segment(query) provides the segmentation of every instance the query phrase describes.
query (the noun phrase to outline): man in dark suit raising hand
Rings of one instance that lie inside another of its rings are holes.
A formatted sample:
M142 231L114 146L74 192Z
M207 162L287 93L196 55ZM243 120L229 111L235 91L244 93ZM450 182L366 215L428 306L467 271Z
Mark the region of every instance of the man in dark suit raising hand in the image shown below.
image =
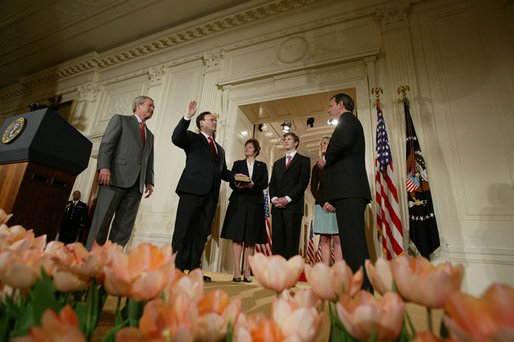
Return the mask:
M197 110L197 101L190 101L185 115L180 120L172 135L172 143L186 151L186 164L177 186L176 191L180 198L177 210L175 225L172 241L173 252L178 252L174 263L178 269L191 271L200 267L202 253L208 237L211 232L211 226L216 210L221 180L229 182L235 180L232 172L227 169L224 149L214 141L214 134L217 128L217 118L209 112L203 112L196 117L196 125L200 132L196 133L187 130L191 121ZM204 281L210 281L210 277L204 276Z

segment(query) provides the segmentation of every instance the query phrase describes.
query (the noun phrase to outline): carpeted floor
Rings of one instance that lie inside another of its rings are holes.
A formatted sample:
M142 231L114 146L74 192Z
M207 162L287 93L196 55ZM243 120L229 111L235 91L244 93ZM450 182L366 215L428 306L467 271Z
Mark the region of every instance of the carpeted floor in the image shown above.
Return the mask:
M213 281L209 283L205 283L204 289L206 293L215 288L220 288L227 292L230 297L240 297L242 301L242 310L247 313L251 313L259 311L270 317L272 300L275 295L272 291L266 289L261 286L254 280L250 283L233 283L231 274L225 274L204 272L205 274L211 276ZM117 301L115 297L109 297L104 307L98 326L93 335L91 341L96 342L100 342L105 334L114 327L115 313ZM415 304L407 303L407 309L416 331L426 331L428 326L427 319L427 313L425 308ZM329 336L328 307L327 305L326 310L327 315L322 332L317 340L318 342L327 341ZM438 330L442 317L442 310L432 310L434 327ZM308 283L299 282L293 291L308 287Z

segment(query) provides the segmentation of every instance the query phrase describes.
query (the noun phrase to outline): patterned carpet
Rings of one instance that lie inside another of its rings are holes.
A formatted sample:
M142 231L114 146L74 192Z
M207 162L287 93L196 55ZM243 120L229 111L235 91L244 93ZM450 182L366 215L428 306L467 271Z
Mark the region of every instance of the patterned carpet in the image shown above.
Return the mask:
M250 283L234 283L232 280L232 274L210 273L205 271L205 274L211 276L213 281L209 283L205 283L204 289L206 293L215 288L221 288L228 293L229 297L240 297L242 301L242 309L247 313L251 313L260 311L270 318L272 300L275 295L273 292L264 288L257 283L255 279ZM109 297L107 300L97 328L90 341L96 342L100 342L105 334L114 327L116 305L117 301L115 297ZM427 330L427 313L425 308L411 303L407 303L407 310L417 332ZM328 310L328 306L326 306L327 319L325 320L323 329L317 341L328 341L329 333ZM439 327L442 317L442 310L432 310L434 327ZM309 287L307 283L299 282L292 291Z

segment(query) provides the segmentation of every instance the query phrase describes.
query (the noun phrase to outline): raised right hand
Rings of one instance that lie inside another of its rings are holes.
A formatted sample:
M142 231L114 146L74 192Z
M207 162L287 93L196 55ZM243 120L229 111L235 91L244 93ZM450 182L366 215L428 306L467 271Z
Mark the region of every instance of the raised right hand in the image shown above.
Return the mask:
M193 100L189 102L189 103L185 117L186 117L189 119L190 119L196 114L197 108L197 102L194 100Z

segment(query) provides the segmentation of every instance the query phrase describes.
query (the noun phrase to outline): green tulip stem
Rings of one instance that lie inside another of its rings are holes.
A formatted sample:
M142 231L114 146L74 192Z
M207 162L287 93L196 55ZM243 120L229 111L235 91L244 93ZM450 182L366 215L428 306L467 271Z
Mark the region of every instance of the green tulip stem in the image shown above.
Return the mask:
M123 320L123 318L120 311L121 303L122 298L119 296L118 295L116 309L115 324L116 326L120 324Z
M429 331L435 333L433 329L433 323L432 319L431 308L427 307L426 308L427 312L428 328Z
M86 302L87 306L86 313L86 323L85 334L88 340L92 334L95 328L94 320L95 300L95 288L96 284L93 277L90 281L86 296Z
M414 339L414 337L416 334L416 332L413 324L410 318L410 316L407 310L405 310L405 316L407 320L408 325L410 329L410 336L408 336L408 340ZM408 332L406 328L406 332L408 335Z

